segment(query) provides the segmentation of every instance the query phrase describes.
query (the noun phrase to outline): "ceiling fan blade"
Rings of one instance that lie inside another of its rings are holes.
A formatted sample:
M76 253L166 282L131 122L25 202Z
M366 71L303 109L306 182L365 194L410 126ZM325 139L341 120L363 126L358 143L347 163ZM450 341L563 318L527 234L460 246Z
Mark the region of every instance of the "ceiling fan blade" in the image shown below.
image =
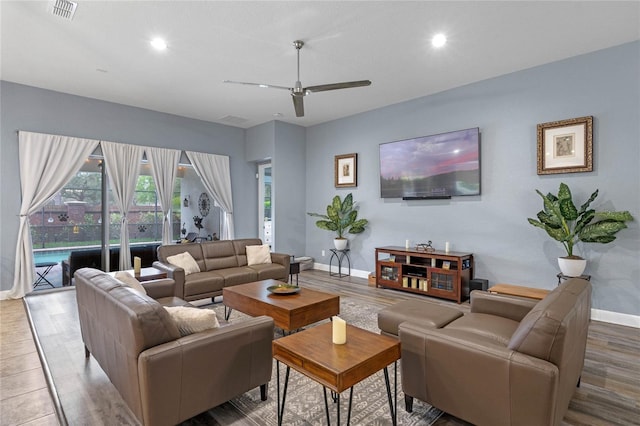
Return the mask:
M304 115L303 95L297 95L292 93L292 97L295 111L296 113L296 117L303 117Z
M310 93L367 86L371 85L371 80L364 80L344 82L311 86L304 88L300 81L300 49L304 46L304 42L300 40L295 40L293 44L297 52L297 78L294 87L288 87L265 84L227 80L223 80L224 83L228 83L252 86L256 86L264 88L284 89L290 91L295 109L296 117L304 117L304 96Z
M223 83L239 84L241 85L256 86L262 88L282 89L290 91L294 89L287 87L282 86L267 84L256 83L248 82L244 82L228 80L223 80Z
M320 85L315 86L311 86L304 88L304 92L312 92L310 93L318 92L350 88L367 86L371 85L371 80L359 80L361 81L356 81L336 83Z

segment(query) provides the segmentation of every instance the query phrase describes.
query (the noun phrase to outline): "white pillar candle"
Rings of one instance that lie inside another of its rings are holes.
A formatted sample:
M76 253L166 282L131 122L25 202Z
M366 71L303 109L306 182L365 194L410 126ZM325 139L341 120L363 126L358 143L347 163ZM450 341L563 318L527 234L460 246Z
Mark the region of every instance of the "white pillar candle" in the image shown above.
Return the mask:
M134 256L134 273L135 275L139 275L141 271L141 258L136 256L135 258Z
M450 250L450 244L447 240L447 242L445 242L445 252L447 252L447 254Z
M346 344L346 321L336 316L332 316L332 340L334 344Z
M409 249L410 245L410 241L408 239L406 240L405 241L405 248L408 249Z

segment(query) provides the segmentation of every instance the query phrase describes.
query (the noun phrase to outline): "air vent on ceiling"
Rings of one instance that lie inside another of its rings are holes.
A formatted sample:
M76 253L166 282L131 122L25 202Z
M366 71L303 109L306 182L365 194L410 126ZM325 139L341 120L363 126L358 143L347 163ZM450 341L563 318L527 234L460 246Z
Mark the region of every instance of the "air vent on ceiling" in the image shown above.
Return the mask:
M220 122L225 123L231 125L240 125L248 121L247 119L241 117L230 115L226 115L228 116L221 117L219 120Z
M77 2L73 2L66 0L50 0L50 10L53 15L59 16L65 19L72 20L74 16L77 6Z

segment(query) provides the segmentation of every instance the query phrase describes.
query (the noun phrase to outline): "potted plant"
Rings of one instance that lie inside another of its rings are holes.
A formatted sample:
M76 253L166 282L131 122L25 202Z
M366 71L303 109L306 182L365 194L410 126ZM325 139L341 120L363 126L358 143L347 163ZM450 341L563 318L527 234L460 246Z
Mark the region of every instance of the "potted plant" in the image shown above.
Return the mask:
M358 212L354 208L353 198L350 192L342 201L338 194L333 198L332 203L327 206L327 215L315 213L307 213L309 216L322 218L316 222L316 226L321 229L336 232L336 237L334 240L334 244L337 250L345 250L347 245L347 240L344 236L346 232L353 234L362 233L369 221L365 219L357 219Z
M586 260L574 254L574 246L579 241L586 243L608 243L614 241L616 233L627 227L624 223L635 218L627 211L611 211L597 212L593 209L589 209L589 205L598 196L598 190L594 191L588 200L577 209L572 199L571 191L566 184L561 182L557 196L550 193L545 196L539 190L535 190L543 198L544 208L537 215L538 220L527 218L530 224L545 230L550 237L560 242L566 250L567 255L558 259L560 269L565 276L580 276L586 266Z

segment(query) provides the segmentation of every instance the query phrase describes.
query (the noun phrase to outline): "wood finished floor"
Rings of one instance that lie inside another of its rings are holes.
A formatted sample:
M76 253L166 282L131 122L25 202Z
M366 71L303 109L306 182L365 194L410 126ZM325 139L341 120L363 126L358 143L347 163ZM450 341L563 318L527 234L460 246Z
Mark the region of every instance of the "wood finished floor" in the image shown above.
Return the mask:
M577 389L562 425L640 425L640 330L633 328L593 321L590 326L585 363L581 387ZM0 301L0 425L58 425L53 403L48 391L22 300ZM332 277L325 271L303 271L300 275L300 285L360 299L379 307L387 306L402 300L417 298L433 303L457 306L454 302L414 295L392 290L377 289L368 285L365 279L350 277L340 279ZM438 426L459 426L467 423L445 414L434 424ZM65 407L71 410L86 410L88 419L103 408L97 406ZM458 306L468 312L469 305L464 303ZM228 420L234 419L235 413L227 412ZM218 424L225 425L223 419ZM223 412L228 411L221 406Z

